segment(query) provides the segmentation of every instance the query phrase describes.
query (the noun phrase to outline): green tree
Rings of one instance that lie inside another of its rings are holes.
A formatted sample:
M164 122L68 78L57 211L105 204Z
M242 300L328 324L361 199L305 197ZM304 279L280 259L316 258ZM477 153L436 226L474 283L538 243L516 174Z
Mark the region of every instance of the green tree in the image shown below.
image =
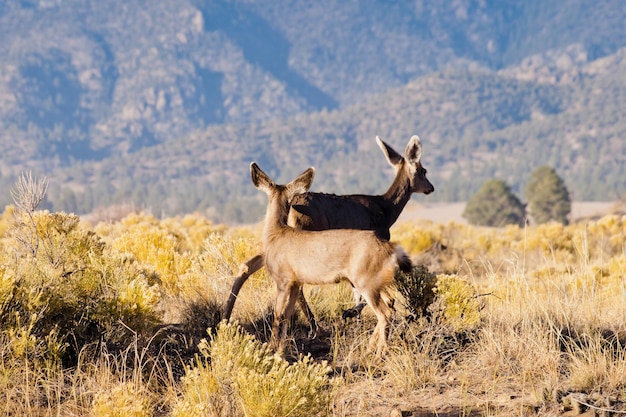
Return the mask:
M462 215L471 224L485 226L499 227L511 224L524 225L525 219L525 207L515 195L504 181L496 179L492 179L485 182L478 191L468 202Z
M562 179L553 168L546 166L541 166L533 171L525 190L525 195L528 202L529 212L530 216L536 223L540 224L552 221L556 221L564 224L568 224L568 217L571 211L571 203L569 193Z

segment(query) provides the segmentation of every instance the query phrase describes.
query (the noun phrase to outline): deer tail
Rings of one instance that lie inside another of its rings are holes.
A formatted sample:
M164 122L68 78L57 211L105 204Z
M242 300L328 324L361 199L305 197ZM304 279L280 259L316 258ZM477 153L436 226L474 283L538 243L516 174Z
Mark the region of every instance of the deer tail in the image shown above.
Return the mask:
M396 257L399 267L401 271L407 273L411 271L413 267L412 262L410 258L404 251L402 247L396 244L395 251Z

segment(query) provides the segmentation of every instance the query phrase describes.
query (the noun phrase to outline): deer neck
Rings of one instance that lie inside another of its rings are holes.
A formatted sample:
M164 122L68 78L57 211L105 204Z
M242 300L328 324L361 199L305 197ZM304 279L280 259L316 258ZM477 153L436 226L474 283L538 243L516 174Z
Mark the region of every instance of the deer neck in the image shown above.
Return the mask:
M389 227L394 224L410 199L412 194L410 180L404 173L404 170L400 169L394 181L386 193L382 195L382 199L384 206L385 213L387 218L387 222Z
M263 231L263 244L265 245L283 230L288 227L287 222L289 206L281 201L281 199L271 198L268 204L265 220Z

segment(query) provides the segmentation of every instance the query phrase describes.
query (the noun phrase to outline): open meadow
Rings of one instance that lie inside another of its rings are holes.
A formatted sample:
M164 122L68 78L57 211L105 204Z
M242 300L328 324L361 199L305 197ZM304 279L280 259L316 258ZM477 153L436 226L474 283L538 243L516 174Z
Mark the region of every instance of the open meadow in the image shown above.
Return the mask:
M352 306L352 290L346 285L305 288L305 294L322 328L314 340L307 338L308 325L300 312L289 328L286 360L273 355L267 348L275 287L263 269L250 278L239 294L230 326L221 321L222 308L241 263L260 251L260 225L233 227L214 224L199 214L161 219L142 213L129 213L112 220L90 223L72 214L20 209L9 205L0 220L0 414L11 416L322 416L528 416L617 415L626 413L626 216L619 213L565 225L553 223L528 227L484 228L453 222L442 223L419 218L401 219L392 229L392 240L401 244L416 264L411 274L397 274L396 306L387 350L380 358L366 353L367 341L377 321L367 306L360 319L342 319L343 310Z

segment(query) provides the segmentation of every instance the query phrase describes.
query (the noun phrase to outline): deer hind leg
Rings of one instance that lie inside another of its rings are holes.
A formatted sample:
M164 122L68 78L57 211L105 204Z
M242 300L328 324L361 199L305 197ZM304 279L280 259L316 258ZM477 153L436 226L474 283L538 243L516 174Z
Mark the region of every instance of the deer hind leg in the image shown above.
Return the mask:
M298 302L300 306L306 317L309 324L309 328L308 339L316 339L319 328L318 324L312 311L305 298L302 288L301 287L298 296Z
M388 307L391 311L391 315L395 311L394 307L395 303L395 299L393 297L390 293L388 288L386 287L381 290L381 297L383 301Z
M273 322L270 343L270 347L274 349L277 353L282 354L285 347L285 341L287 333L288 321L295 309L295 306L301 287L295 282L278 289L277 299L275 305Z
M239 291L247 279L253 274L263 267L264 263L264 258L263 254L258 254L241 265L237 277L234 282L228 299L224 310L224 314L223 318L228 321L230 319Z
M362 293L367 301L368 304L372 309L377 317L378 321L373 333L370 339L368 347L368 352L376 351L375 352L378 357L386 350L386 344L387 330L392 312L391 301L392 300L388 293L383 289L376 288Z
M363 297L361 293L355 288L353 288L353 298L355 305L351 308L343 311L342 316L343 319L353 318L356 317L360 317L362 310L366 306L366 302L363 301Z

